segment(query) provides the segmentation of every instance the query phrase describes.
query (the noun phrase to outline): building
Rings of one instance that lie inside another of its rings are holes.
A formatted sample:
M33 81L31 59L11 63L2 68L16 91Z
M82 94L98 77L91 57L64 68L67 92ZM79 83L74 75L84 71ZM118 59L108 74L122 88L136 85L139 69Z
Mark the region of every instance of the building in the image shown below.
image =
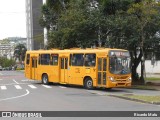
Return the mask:
M26 38L18 37L10 37L6 38L8 39L12 47L13 45L14 47L19 44L23 44L27 49L27 39Z
M26 21L27 37L27 49L30 50L37 50L43 48L44 44L44 40L43 33L44 29L40 26L39 21L39 20L41 13L41 7L43 4L43 0L26 0Z
M0 43L0 57L5 57L9 59L13 58L14 57L14 53L15 47L19 44L23 44L26 48L26 38L18 37L9 37L5 39L9 40L8 43Z
M0 57L5 57L9 59L13 57L13 56L12 52L14 48L9 44L0 44Z

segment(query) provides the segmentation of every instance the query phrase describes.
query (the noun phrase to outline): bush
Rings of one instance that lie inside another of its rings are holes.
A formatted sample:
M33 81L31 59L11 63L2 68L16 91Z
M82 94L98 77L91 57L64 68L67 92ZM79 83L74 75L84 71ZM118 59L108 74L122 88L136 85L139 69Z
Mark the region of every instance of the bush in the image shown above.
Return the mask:
M24 68L16 68L16 70L24 70Z

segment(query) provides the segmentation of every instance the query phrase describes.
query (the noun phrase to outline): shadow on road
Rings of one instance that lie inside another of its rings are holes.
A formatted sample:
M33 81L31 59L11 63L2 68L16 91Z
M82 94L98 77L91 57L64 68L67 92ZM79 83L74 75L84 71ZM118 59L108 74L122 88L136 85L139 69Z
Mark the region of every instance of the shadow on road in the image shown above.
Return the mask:
M103 92L112 93L117 93L122 92L129 93L133 93L127 89L123 88L114 88L110 89L106 88L94 88L91 90L88 91L94 91L94 90ZM57 86L61 86L69 88L78 89L82 89L87 90L82 86L76 85L64 84L54 83L50 83L49 86L54 86L52 87ZM41 85L43 83L39 82L33 82L33 84Z

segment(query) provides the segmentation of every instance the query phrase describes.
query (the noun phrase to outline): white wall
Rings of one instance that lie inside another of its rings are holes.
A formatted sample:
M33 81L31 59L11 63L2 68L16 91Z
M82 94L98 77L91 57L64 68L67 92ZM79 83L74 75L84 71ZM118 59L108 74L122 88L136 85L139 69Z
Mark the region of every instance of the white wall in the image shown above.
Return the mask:
M155 65L153 65L155 66L151 65L151 61L150 60L146 60L145 63L145 69L146 73L160 73L160 61L156 61ZM140 73L141 71L141 66L140 63L137 69L137 72Z

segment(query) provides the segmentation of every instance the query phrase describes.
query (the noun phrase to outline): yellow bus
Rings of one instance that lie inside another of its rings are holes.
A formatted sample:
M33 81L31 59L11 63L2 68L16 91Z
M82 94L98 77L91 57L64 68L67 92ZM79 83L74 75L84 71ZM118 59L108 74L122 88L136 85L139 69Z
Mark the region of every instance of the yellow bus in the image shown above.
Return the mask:
M116 87L127 87L131 86L131 61L129 51L121 49L102 48L92 49L80 49L76 48L78 49L71 49L59 50L55 49L49 50L42 50L28 51L26 52L25 63L25 77L30 79L43 81L41 82L44 84L49 84L50 82L64 84L82 85L83 86L87 89L92 89L93 87L97 87L108 88L108 89Z

